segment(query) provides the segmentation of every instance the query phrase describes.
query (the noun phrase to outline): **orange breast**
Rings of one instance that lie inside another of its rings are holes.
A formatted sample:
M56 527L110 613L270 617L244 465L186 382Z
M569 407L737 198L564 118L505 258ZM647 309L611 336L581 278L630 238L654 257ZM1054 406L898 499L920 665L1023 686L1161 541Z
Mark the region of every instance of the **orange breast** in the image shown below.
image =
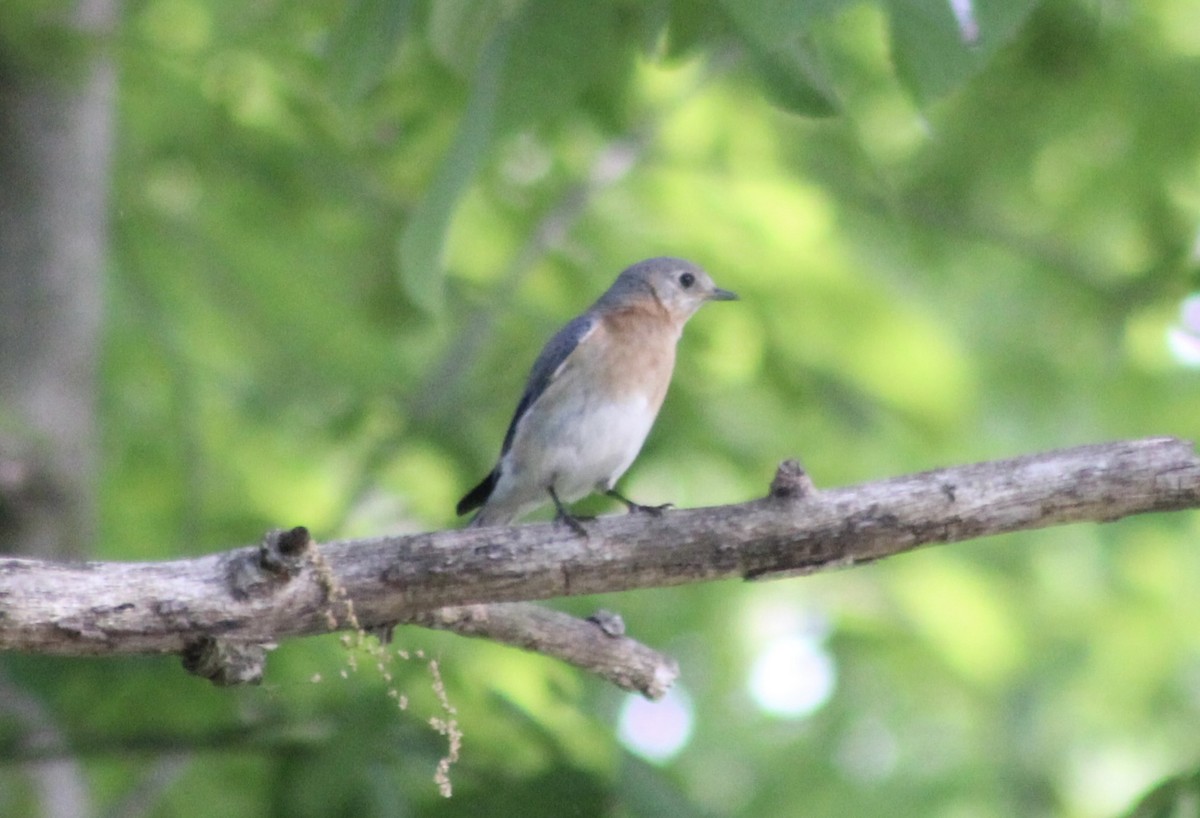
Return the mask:
M609 383L616 396L624 397L639 393L644 395L655 413L664 399L672 375L679 328L657 304L652 307L628 307L605 314L597 331L603 333L604 354L596 362L599 376Z

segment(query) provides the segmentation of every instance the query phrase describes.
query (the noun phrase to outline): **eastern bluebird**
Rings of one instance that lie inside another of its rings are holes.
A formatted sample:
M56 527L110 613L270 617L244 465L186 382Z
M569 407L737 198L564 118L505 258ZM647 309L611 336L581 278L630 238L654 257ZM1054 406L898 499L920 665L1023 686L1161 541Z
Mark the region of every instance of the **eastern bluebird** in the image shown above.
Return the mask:
M553 502L559 519L582 531L564 505L597 491L621 500L631 511L646 508L624 498L613 488L639 452L664 399L672 375L677 341L687 320L708 300L736 300L736 293L716 287L704 269L682 259L663 257L644 260L624 270L609 289L587 310L555 334L537 358L507 431L496 468L456 504L458 515L479 508L470 526L504 525L548 502Z

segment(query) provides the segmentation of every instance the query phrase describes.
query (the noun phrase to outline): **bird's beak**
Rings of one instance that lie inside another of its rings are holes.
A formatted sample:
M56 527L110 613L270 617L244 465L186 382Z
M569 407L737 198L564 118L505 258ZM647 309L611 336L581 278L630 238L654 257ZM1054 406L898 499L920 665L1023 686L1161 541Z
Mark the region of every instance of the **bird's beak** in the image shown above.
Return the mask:
M734 292L720 288L715 288L706 300L726 301L739 300L739 296Z

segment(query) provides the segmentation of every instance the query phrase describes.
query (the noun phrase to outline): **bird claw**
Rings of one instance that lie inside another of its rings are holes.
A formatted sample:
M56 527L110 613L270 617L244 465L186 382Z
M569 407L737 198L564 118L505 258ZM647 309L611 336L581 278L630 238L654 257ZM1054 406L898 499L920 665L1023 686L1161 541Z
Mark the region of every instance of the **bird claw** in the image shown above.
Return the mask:
M610 497L617 500L625 505L630 514L639 513L649 514L654 517L659 517L668 509L674 508L674 504L670 503L653 506L640 504L625 497L615 490L610 490L605 493Z
M588 521L596 519L593 517L584 517L572 515L561 501L553 487L549 487L548 491L555 505L556 513L554 520L555 524L565 524L581 537L588 538L588 533L586 529L581 523L586 520Z
M644 505L630 501L626 503L629 514L647 514L654 517L660 517L667 510L674 508L674 503L666 503L659 505Z
M582 523L585 521L591 521L595 519L594 517L578 516L570 514L560 510L556 515L554 519L554 524L561 524L565 525L578 535L587 538L589 535Z

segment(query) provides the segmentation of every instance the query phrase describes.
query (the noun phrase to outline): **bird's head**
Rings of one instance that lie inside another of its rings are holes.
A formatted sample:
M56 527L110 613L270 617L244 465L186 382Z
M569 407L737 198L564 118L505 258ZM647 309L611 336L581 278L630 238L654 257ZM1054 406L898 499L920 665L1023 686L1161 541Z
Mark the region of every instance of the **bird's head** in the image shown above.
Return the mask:
M737 300L738 296L733 292L717 287L706 271L694 264L682 259L670 257L659 257L641 261L624 270L599 302L610 307L635 306L641 299L651 299L659 305L679 324L686 322L705 302L712 301Z

